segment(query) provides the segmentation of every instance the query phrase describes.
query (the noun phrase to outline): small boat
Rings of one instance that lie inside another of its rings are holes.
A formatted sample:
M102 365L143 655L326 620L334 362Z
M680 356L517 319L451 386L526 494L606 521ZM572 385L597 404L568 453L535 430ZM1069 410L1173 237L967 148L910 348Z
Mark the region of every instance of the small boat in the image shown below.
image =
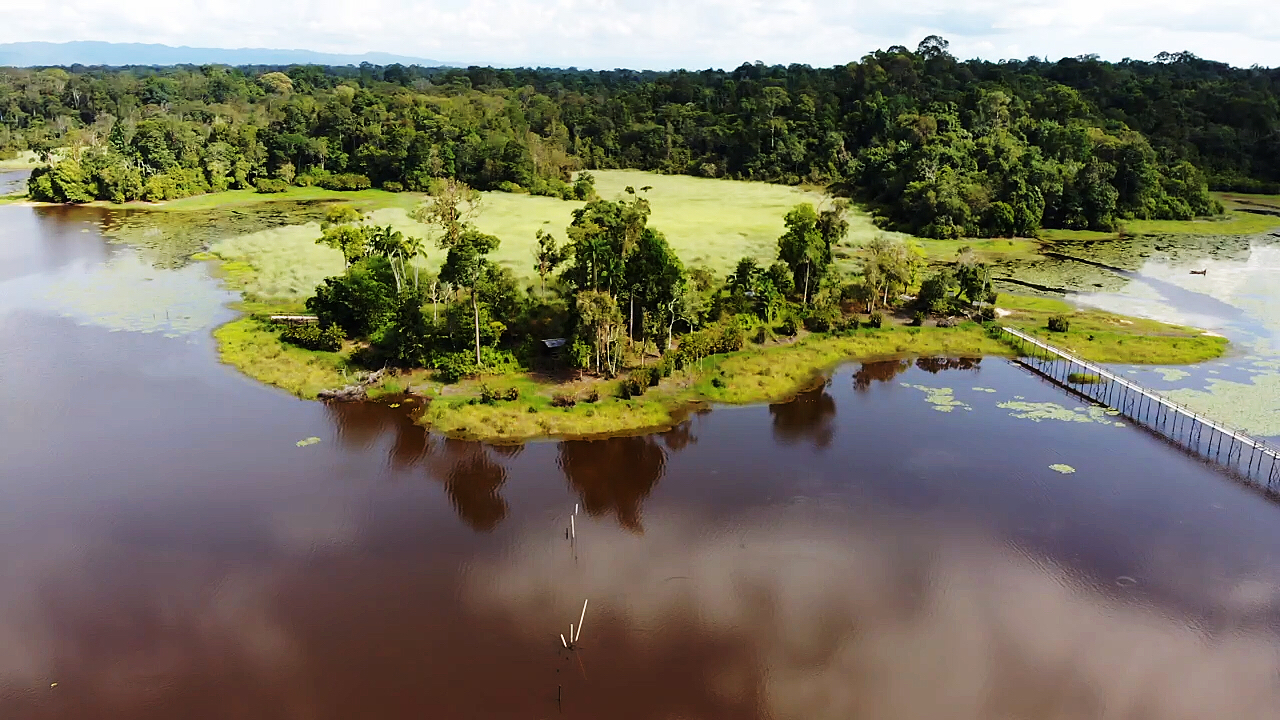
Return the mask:
M1207 267L1206 269L1198 270L1192 270L1191 269L1190 274L1201 275L1207 275Z

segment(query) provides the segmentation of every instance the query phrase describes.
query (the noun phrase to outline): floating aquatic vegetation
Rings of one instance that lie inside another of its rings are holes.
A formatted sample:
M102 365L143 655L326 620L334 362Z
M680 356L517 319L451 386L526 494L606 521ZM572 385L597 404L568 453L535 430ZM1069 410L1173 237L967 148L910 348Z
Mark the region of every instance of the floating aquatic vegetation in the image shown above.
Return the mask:
M121 252L99 265L81 266L69 268L47 285L37 299L50 306L56 312L85 324L97 325L114 331L161 332L170 337L192 333L211 326L230 297L200 266L171 270L156 269L144 262L133 252Z
M321 442L320 438L312 436L296 442L296 447L304 447L316 444Z
M398 403L393 403L389 404L390 409L391 408L397 408L401 406L401 403L396 402Z
M991 393L995 393L998 391L992 388L978 387L974 387L971 389L978 392Z
M1075 468L1069 465L1057 463L1049 465L1049 468L1061 474L1071 474L1076 472Z
M1191 373L1178 368L1153 368L1152 371L1160 374L1163 380L1167 382L1176 382L1191 376Z
M925 393L926 402L932 405L934 409L940 412L953 412L957 407L971 412L972 407L966 403L954 399L954 388L942 387L933 387L915 384L901 383L905 387L915 389Z
M1254 375L1252 382L1246 383L1212 378L1205 390L1181 389L1165 392L1166 396L1212 418L1257 435L1271 437L1280 436L1280 374L1266 374Z
M321 234L320 226L315 223L271 229L228 238L214 244L209 251L222 260L247 264L253 271L244 290L259 297L269 299L296 299L309 297L324 278L342 274L344 265L341 251L315 243Z
M148 261L160 267L180 267L188 263L192 255L222 239L289 225L298 225L322 219L327 208L326 203L298 201L275 201L242 206L211 207L188 211L168 210L129 210L114 212L104 234L111 239L140 248Z
M1079 407L1073 410L1053 402L1035 402L1011 401L998 403L998 407L1009 410L1011 417L1039 422L1050 420L1065 422L1096 423L1107 425L1125 426L1121 423L1114 422L1109 419L1109 411L1105 408L1096 406L1090 407Z

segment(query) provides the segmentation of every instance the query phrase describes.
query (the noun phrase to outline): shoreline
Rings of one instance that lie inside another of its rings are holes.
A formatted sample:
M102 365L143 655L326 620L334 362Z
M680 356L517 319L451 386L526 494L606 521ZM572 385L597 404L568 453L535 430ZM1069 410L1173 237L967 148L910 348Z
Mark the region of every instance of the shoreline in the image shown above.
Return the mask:
M841 364L927 357L1013 357L1012 347L989 336L985 326L968 321L951 328L891 326L880 329L865 328L840 334L804 334L794 339L757 345L749 342L741 351L707 357L700 368L676 371L640 396L624 399L617 392L622 378L557 380L531 372L465 379L453 384L439 383L427 369L400 371L367 388L367 402L421 405L411 414L415 422L446 437L497 443L627 436L668 430L694 413L718 406L746 406L789 401ZM1092 310L1072 310L1072 321L1082 327L1065 334L1044 331L1043 318L1061 311L1065 303L1037 298L1009 297L1003 321L1067 347L1086 358L1100 362L1127 364L1188 365L1219 358L1228 352L1228 340L1205 331ZM242 301L234 305L241 315L213 330L220 361L265 384L281 388L300 398L314 400L320 391L349 384L353 373L363 370L348 361L349 348L335 353L304 350L278 340L279 330L263 322L259 316L285 308ZM516 400L482 401L483 388L519 391ZM570 407L554 407L554 396L571 393L579 400ZM219 272L230 286L236 281ZM600 399L587 402L593 390Z

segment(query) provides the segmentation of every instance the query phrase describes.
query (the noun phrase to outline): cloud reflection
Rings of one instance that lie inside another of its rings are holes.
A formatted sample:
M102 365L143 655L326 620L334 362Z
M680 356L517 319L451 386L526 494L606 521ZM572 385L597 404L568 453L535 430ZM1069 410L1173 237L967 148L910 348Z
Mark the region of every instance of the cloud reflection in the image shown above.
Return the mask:
M473 573L470 593L476 603L514 615L516 627L542 628L550 618L572 615L583 597L591 598L597 636L624 632L650 654L673 642L714 642L736 650L717 659L717 686L759 689L771 718L833 718L1185 718L1270 716L1280 704L1276 637L1228 628L1211 637L1166 609L1156 610L1098 594L1057 567L977 538L905 522L846 525L777 512L740 521L734 532L709 531L695 518L654 521L643 539L607 528L592 528L570 556L544 533L531 533L514 552ZM1242 593L1207 590L1203 599L1231 612ZM613 621L625 630L601 628Z

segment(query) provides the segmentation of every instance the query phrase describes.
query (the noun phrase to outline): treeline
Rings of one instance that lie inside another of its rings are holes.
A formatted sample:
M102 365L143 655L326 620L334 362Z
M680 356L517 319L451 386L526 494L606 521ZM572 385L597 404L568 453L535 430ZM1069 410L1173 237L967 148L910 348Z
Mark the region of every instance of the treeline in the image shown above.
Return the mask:
M745 65L733 71L655 72L413 67L168 68L0 70L0 150L35 150L58 161L31 180L32 195L56 201L160 199L227 188L316 184L339 189L427 189L433 178L452 178L476 188L576 197L570 178L575 169L628 167L697 175L825 185L871 204L887 226L932 237L1030 235L1042 227L1110 229L1126 218L1178 219L1217 212L1208 188L1280 192L1280 69L1239 69L1184 54L1158 56L1155 62L1108 63L1089 57L1045 61L957 61L942 39L930 36L914 52L897 46L835 68Z

